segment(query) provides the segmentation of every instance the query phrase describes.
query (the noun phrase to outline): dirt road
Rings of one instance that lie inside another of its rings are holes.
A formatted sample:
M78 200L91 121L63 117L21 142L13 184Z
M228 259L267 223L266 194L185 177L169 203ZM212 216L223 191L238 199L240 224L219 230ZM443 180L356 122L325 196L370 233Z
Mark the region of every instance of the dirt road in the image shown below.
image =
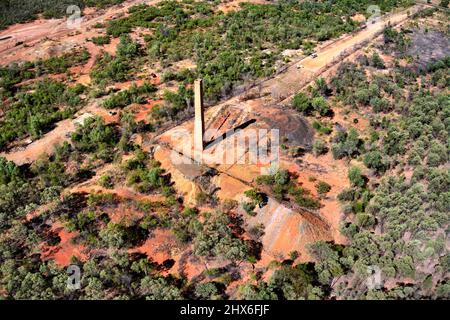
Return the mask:
M264 82L262 86L258 89L262 95L269 95L272 99L271 103L277 103L298 92L307 84L316 78L324 69L329 68L331 64L340 62L339 58L349 53L356 47L375 38L389 23L393 26L403 23L408 19L408 12L412 14L424 9L427 6L421 5L417 5L408 9L383 17L377 22L358 32L344 36L323 48L317 51L317 57L313 58L309 56L305 58L294 62L282 73L275 77Z
M369 24L367 28L353 35L336 42L322 51L318 52L316 58L308 57L304 59L301 63L305 69L314 72L318 71L329 63L338 58L346 51L360 44L373 38L382 31L389 23L392 25L396 25L404 21L408 18L408 10L412 13L416 12L421 6L416 6L416 7L385 17L374 24Z

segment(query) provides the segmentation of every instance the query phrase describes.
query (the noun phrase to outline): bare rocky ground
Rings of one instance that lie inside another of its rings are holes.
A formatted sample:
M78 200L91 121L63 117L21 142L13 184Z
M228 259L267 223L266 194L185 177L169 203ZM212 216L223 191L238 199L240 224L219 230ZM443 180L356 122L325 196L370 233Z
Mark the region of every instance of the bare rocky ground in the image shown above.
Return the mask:
M432 62L443 58L447 55L450 50L450 39L446 37L444 33L436 31L423 29L413 29L411 37L411 42L408 48L407 54L417 59L416 62L419 66L423 68Z

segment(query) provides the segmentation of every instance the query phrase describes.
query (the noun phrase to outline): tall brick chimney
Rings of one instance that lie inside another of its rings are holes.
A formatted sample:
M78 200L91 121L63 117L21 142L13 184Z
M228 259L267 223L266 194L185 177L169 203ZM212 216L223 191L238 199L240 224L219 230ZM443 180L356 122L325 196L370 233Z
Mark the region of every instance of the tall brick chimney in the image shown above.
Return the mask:
M194 146L195 150L200 151L204 151L204 142L203 138L204 134L204 121L203 98L203 94L202 79L198 79L194 81L195 107L195 113L194 136Z

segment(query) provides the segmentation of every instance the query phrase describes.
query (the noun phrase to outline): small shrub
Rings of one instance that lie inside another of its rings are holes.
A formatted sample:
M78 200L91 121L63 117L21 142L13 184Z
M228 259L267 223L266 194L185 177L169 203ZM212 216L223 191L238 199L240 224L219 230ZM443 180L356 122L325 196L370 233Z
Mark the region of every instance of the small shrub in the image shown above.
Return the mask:
M315 140L313 144L313 153L315 156L319 156L327 153L328 152L328 148L326 143L324 141L320 140Z
M327 193L331 190L331 186L327 183L323 181L319 181L316 185L317 192L321 195L323 195Z
M95 44L101 46L105 45L110 43L110 36L108 35L103 36L94 37L90 40Z
M100 186L101 186L108 189L112 189L114 186L113 176L111 174L107 173L103 175L102 175L99 180L98 182Z

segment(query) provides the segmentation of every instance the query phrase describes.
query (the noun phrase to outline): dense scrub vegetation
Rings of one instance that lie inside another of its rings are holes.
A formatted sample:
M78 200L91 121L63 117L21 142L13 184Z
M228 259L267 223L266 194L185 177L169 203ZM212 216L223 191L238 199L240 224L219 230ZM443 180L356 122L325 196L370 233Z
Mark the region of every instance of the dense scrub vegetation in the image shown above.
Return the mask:
M359 132L356 128L337 126L328 144L322 139L314 146L314 151L318 156L331 150L335 159L347 158L359 160L366 168L351 166L348 173L351 187L338 194L346 217L341 232L350 239L350 245L338 248L332 244L321 243L320 254L316 255L319 260L314 266L322 283L330 285L333 279L341 279L334 287L334 293L341 298L373 298L377 299L430 298L449 298L448 260L449 254L446 245L449 223L450 172L448 171L450 122L449 114L450 100L448 89L448 57L431 63L425 68L415 68L413 59L407 67L394 62L387 73L377 70L387 68L377 52L371 58L364 55L359 57L356 63L343 63L329 83L318 84L305 93L298 94L293 101L293 107L307 115L314 117L311 98L319 96L331 104L339 103L350 110L359 110L370 115L370 127L366 133ZM402 52L408 45L402 34L387 28L384 35L386 42L396 42L395 46L388 51ZM367 280L374 269L380 270L382 282L373 288L367 288ZM397 285L385 288L383 284L389 281L398 281ZM314 244L311 249L314 256L317 251ZM403 284L410 278L413 284ZM328 92L320 89L327 86Z
M185 2L165 1L155 6L139 5L130 9L130 16L108 22L107 33L114 37L129 33L135 27L143 27L151 30L152 34L146 37L148 54L165 66L183 59L192 59L197 65L196 74L205 80L205 95L209 101L215 101L230 94L239 85L250 80L269 75L274 72L276 60L280 59L281 50L303 48L308 54L314 46L313 42L327 40L353 30L359 25L349 18L357 12L364 13L369 3L379 5L383 11L388 11L396 6L407 5L409 1L349 1L336 3L328 2L303 1L299 2L281 1L276 5L266 5L242 4L241 10L225 14L215 11L214 3L185 1Z
M139 182L139 190L145 192L162 192L166 197L165 201L139 201L122 199L112 194L70 194L59 197L60 189L74 181L75 177L85 177L80 173L69 173L62 164L94 153L94 149L80 154L80 146L75 145L75 151L68 143L57 150L53 158L35 163L30 172L0 158L0 177L2 184L0 259L2 263L0 282L6 298L23 299L55 299L59 298L86 299L116 298L121 299L179 299L183 298L206 299L211 297L226 298L224 291L226 284L233 280L232 271L242 261L257 261L261 246L253 240L242 240L236 234L237 223L230 218L229 212L220 210L216 212L200 214L195 208L182 208L170 189L170 178L149 155L136 147L133 157L124 161L122 165L127 181L135 182L136 173L147 180ZM205 269L205 276L216 281L208 281L188 283L184 275L162 277L161 272L173 266L170 261L160 265L142 253L129 253L126 249L140 246L156 228L172 230L181 245L192 243L193 253L207 265L208 261L217 257L231 262L230 270ZM72 263L82 267L81 290L73 291L67 289L67 273L52 262L40 260L40 253L33 253L38 245L57 245L61 239L50 228L50 223L56 220L62 222L67 230L79 233L72 241L98 252L85 262L72 258ZM78 132L73 142L79 142L79 134L87 137L101 136L100 141L111 140L106 137L108 131L96 120L85 124L82 128L91 129L93 123L97 123L96 133ZM108 215L120 206L130 208L133 214L114 222ZM36 217L24 220L26 214L38 206L53 200L53 205ZM128 279L127 283L123 283L124 276Z
M82 153L90 153L94 154L94 157L109 162L113 160L114 156L114 150L117 146L120 135L117 128L111 125L105 125L101 117L92 117L85 120L83 125L78 127L76 131L70 136L75 149Z
M91 177L90 169L94 168L92 161L83 161L83 159L102 159L109 162L119 150L115 147L121 135L114 127L104 125L101 119L90 118L72 135L72 145L67 143L57 148L51 158L45 157L33 163L31 167L20 167L0 157L0 231L0 260L2 264L0 282L4 297L18 299L49 299L82 297L87 299L104 297L101 279L105 285L115 288L115 296L120 297L123 292L127 292L130 297L151 295L151 281L159 282L165 280L158 276L158 265L139 255L131 255L118 251L111 256L107 255L87 261L83 270L83 293L75 293L67 289L67 275L65 270L58 267L52 262L42 260L36 250L42 245L54 246L61 240L50 228L55 219L64 222L68 230L80 232L76 241L98 247L110 247L121 248L138 243L148 234L148 229L153 226L150 215L145 218L141 225L112 223L103 212L104 205L116 201L112 196L87 196L80 194L66 195L60 199L60 194L63 188L73 183L78 183ZM130 291L109 278L98 278L102 270L110 269L117 261L118 267L136 276L137 281L143 283L142 291ZM37 217L26 220L26 214L46 203L56 204ZM147 205L141 204L138 209L151 212L152 208L157 208L158 204ZM164 207L176 202L158 205ZM158 288L154 294L162 294Z
M133 60L138 58L143 54L139 44L131 39L127 34L121 37L116 49L116 55L114 56L106 52L103 52L96 57L95 65L91 72L91 76L95 83L101 87L107 84L117 82L122 82L126 80L130 80L137 69L134 68L136 64Z
M284 263L280 268L276 269L273 275L268 282L263 281L259 279L255 284L246 284L239 287L239 296L241 299L252 300L278 300L276 299L289 300L316 300L324 298L325 293L317 280L317 275L312 265L313 264L300 264L293 266L288 263Z
M66 72L71 67L85 63L89 57L89 53L85 48L74 50L63 55L43 60L42 59L32 62L16 63L0 68L0 93L2 117L0 121L0 149L4 149L11 142L28 136L35 140L51 129L56 122L72 116L80 108L83 103L81 96L87 88L80 84L69 86L57 80L47 78L47 76Z
M105 45L110 43L111 39L109 35L107 35L103 36L93 37L91 40L93 43L100 46Z
M153 119L157 122L161 122L168 119L172 120L178 118L176 117L183 113L187 113L193 109L188 107L193 106L194 97L194 93L192 89L188 89L185 85L179 85L177 92L172 92L168 90L164 91L163 97L164 99L164 106L155 106L152 110L151 114Z
M77 49L59 56L52 57L46 60L41 59L31 62L25 62L20 64L14 63L4 67L0 67L0 98L8 98L14 95L18 90L20 83L27 80L35 79L42 76L64 73L71 67L83 64L89 59L90 55L88 51L84 48L80 50Z
M103 101L103 105L106 109L123 108L127 106L132 103L136 103L143 104L148 100L148 96L154 93L157 89L154 85L147 83L142 84L144 85L138 86L133 83L129 89L122 90L117 93L113 94Z
M375 52L370 56L363 55L358 58L356 63L343 63L329 83L320 79L308 91L295 95L292 105L300 112L315 119L329 116L313 106L312 100L319 98L326 104L344 106L348 110L357 110L369 115L370 127L365 133L351 127L345 128L339 125L329 130L316 119L313 126L322 138L314 143L313 152L318 156L331 150L335 159L355 159L360 165L349 167L348 176L351 186L338 195L345 217L340 230L351 241L345 246L339 246L332 243L318 242L310 245L310 253L317 260L311 267L316 273L310 282L299 287L290 286L282 295L273 288L273 279L241 286L241 296L246 298L271 299L283 297L300 298L294 294L301 292L302 298L322 298L330 293L341 299L448 299L450 295L448 252L446 241L449 227L450 172L448 168L449 154L449 117L450 99L449 94L448 57L432 62L425 68L417 68L413 57L409 57L409 64L405 67L394 61L388 68L379 53ZM408 46L407 37L388 28L385 32L385 42L394 42L394 46L386 52L403 52ZM284 196L283 175L278 172L277 176L260 177L257 183L269 185L280 200ZM316 186L319 194L329 192L329 186L319 182ZM372 283L374 273L379 273L380 282ZM290 283L290 277L284 277L285 282ZM305 267L300 264L294 268L301 269ZM378 70L389 68L387 72ZM325 137L331 133L331 138Z
M84 91L84 87L80 85L69 87L60 82L49 80L44 80L36 83L33 87L33 91L20 93L9 99L5 113L0 123L0 149L4 149L8 143L14 140L29 136L33 139L39 138L43 134L51 129L54 124L61 120L72 116L80 106L82 100L78 95Z

